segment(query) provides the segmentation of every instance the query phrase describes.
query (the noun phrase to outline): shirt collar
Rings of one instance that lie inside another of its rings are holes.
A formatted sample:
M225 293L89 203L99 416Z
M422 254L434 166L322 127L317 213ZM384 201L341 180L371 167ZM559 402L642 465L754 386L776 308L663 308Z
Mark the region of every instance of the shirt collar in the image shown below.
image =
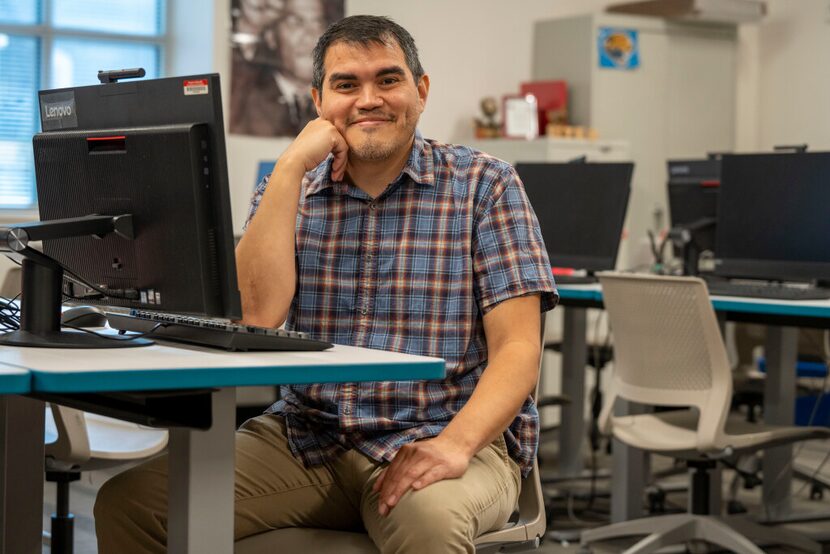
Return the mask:
M409 176L414 182L422 185L433 186L435 182L432 146L423 137L420 131L416 129L412 148L407 162L395 182L400 182L404 174ZM336 189L347 186L344 183L336 183L331 180L331 165L333 161L333 155L329 155L326 160L309 174L310 181L306 190L306 196L316 194L326 189Z
M413 145L409 158L401 173L406 174L415 182L419 184L433 186L435 180L432 147L423 137L418 129L416 129Z

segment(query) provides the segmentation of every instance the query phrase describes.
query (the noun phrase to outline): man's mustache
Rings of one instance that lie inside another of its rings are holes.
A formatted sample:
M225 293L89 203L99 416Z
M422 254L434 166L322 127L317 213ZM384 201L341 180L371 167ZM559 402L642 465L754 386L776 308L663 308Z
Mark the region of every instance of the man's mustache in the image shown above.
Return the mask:
M347 126L353 123L369 119L375 120L396 121L395 115L382 112L374 111L360 111L357 115L349 117L346 121Z

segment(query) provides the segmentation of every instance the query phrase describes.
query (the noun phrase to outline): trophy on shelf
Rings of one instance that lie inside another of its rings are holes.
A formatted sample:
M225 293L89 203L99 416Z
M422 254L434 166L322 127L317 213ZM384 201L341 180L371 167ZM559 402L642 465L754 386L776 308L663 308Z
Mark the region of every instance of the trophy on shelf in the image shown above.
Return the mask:
M500 126L497 122L495 117L498 111L498 104L495 98L487 96L481 99L480 104L480 109L484 116L483 119L475 118L475 136L477 139L490 138L498 138L501 134L501 130Z

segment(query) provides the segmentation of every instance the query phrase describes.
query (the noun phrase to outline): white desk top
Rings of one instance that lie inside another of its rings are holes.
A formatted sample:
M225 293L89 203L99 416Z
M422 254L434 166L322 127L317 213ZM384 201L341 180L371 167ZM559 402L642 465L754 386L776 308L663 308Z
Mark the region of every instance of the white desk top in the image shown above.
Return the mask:
M30 371L32 376L31 390L39 392L91 392L289 384L362 381L439 379L445 376L445 363L441 359L344 346L338 346L323 352L231 352L185 345L159 345L124 349L65 349L0 347L0 356L6 365Z

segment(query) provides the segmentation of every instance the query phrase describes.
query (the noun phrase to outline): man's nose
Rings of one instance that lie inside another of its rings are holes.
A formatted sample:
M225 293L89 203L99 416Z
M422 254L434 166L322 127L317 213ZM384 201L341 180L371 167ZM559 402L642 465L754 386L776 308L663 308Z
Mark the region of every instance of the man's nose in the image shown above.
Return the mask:
M369 85L361 88L360 94L358 98L356 107L360 109L372 109L382 106L383 101L375 86Z

